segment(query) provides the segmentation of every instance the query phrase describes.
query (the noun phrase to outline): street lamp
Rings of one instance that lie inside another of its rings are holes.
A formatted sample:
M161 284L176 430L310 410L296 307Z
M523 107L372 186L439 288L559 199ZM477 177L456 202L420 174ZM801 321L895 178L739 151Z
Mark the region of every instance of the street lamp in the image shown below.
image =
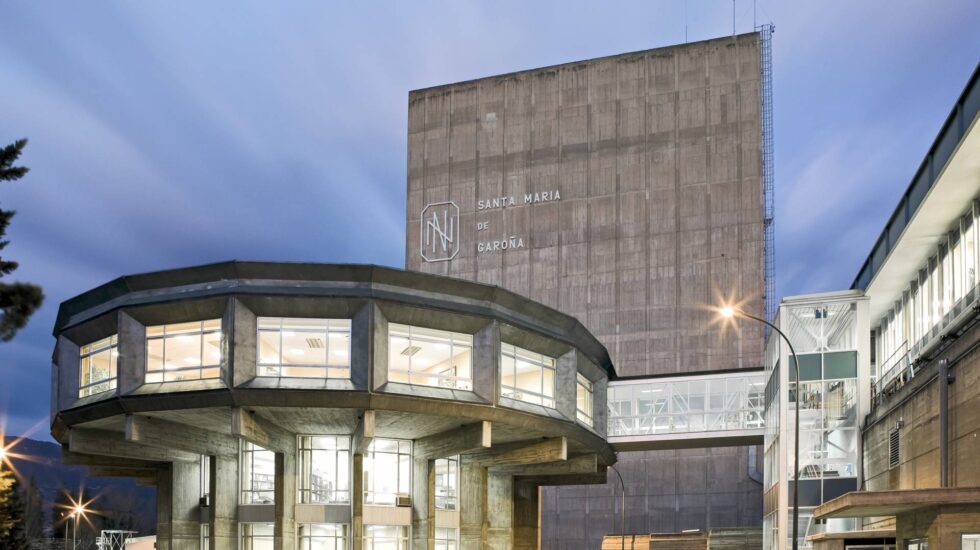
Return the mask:
M608 468L613 470L618 476L621 486L622 493L621 494L621 511L620 526L621 544L621 548L625 550L625 485L622 476L614 466L608 466Z
M794 472L793 481L794 485L793 502L792 550L798 550L799 481L799 454L800 436L799 428L800 376L800 365L795 351L789 339L778 327L762 318L750 314L735 306L724 306L718 309L720 314L723 318L733 319L738 317L750 319L765 324L779 335L787 345L792 356L795 369L795 384L796 392L795 399L794 438Z

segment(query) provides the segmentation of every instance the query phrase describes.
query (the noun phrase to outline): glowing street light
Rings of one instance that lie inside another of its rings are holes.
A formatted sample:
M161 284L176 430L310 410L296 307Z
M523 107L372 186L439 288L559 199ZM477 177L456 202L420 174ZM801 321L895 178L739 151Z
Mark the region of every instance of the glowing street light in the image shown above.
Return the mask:
M799 447L800 443L799 430L799 399L800 387L799 363L797 356L790 340L778 327L766 320L748 313L736 306L725 305L718 308L718 312L723 318L728 319L744 318L756 321L766 325L777 333L787 345L792 356L795 367L795 382L796 394L795 398L794 455L794 472L793 481L794 485L793 500L792 549L798 550L799 475Z

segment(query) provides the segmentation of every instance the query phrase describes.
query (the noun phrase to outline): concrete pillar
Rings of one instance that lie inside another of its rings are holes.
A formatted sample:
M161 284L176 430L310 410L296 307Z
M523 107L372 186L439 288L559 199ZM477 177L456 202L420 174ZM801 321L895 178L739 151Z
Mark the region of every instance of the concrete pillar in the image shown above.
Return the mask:
M372 389L377 390L384 386L387 382L388 358L388 322L382 311L376 304L372 304L371 325L371 339L373 342L373 355L371 363L371 378L370 382Z
M498 392L497 376L499 371L500 353L500 330L498 321L493 321L475 334L473 341L473 392L489 403L495 403Z
M79 368L80 364L79 357L79 346L64 336L58 336L56 347L56 356L59 367L58 371L59 379L57 383L58 389L58 410L70 409L79 396Z
M236 550L238 533L237 522L237 508L239 493L239 461L237 456L212 456L210 460L210 486L209 490L211 513L209 530L210 534L210 550Z
M227 335L223 340L222 345L224 358L222 365L221 378L229 385L238 386L251 380L256 376L257 328L257 318L255 314L237 299L230 299L228 303L222 321L223 334Z
M593 429L601 436L606 438L608 429L608 409L607 405L608 379L604 377L593 382Z
M200 543L200 462L174 462L163 468L160 474L157 497L157 550L198 550Z
M118 348L119 356L117 360L118 392L121 395L129 394L141 386L144 382L144 378L146 359L146 333L145 326L129 315L121 311L117 315Z
M573 349L558 358L556 362L556 410L568 419L574 421L576 417L576 409L577 369L578 361L577 352Z
M412 535L413 541L412 546L413 550L432 550L434 546L435 522L435 504L434 500L435 480L435 460L415 458L413 462L412 509Z
M512 474L496 474L491 472L487 475L486 496L486 548L490 550L508 550L512 549L513 531L513 500L514 486Z
M374 341L372 328L374 321L373 311L375 307L373 303L369 302L358 311L354 316L351 323L351 382L357 390L367 391L369 387L370 372L373 364L374 351L373 346Z
M275 541L274 546L275 550L292 550L295 546L294 536L295 532L295 505L297 493L296 480L296 458L295 453L284 453L276 452L275 457Z
M465 458L460 465L460 485L462 489L459 496L460 512L460 550L484 550L483 542L486 537L486 503L488 476L487 468L478 465L465 463Z
M513 503L514 517L513 534L513 550L536 550L539 546L540 498L540 488L532 482L524 482L514 483Z
M363 484L363 455L359 454L352 454L352 475L351 486L352 516L351 528L352 550L361 550L363 542L363 495L364 491Z

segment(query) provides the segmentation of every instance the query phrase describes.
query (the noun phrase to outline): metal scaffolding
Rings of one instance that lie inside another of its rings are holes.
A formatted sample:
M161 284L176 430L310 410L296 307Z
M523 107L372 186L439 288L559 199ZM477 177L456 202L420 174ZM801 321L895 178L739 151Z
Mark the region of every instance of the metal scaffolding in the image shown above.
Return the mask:
M771 40L774 29L774 24L765 24L757 28L760 35L760 83L761 87L762 163L764 219L764 259L765 295L764 299L765 317L768 321L773 319L778 301L775 294L774 255L774 173L772 91L772 65Z

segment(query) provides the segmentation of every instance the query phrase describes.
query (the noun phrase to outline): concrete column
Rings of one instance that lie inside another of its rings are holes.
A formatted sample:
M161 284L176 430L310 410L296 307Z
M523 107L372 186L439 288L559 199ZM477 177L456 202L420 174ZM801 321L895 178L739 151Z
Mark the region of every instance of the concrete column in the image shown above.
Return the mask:
M351 530L352 546L352 550L361 550L363 541L363 495L364 491L363 482L363 455L359 454L352 454L352 478L351 482L352 520Z
M296 458L295 453L284 453L276 452L275 457L275 541L274 546L275 550L292 550L295 546L294 536L295 532L295 504L297 495L296 478Z
M56 347L56 355L58 366L59 380L57 381L58 391L58 408L62 410L71 408L79 396L79 371L80 365L79 346L64 336L58 336Z
M373 342L373 355L371 363L371 388L375 390L379 389L387 383L388 359L388 322L382 311L376 304L372 304L371 325L371 339Z
M487 468L474 464L467 464L464 459L460 466L460 485L461 489L459 497L460 511L460 550L484 550L483 542L486 537L486 503L488 475Z
M222 321L223 334L227 335L222 341L223 355L221 378L229 385L238 386L251 380L256 376L257 330L257 318L255 314L237 299L230 299L228 303Z
M124 395L132 392L141 386L144 382L146 359L146 327L125 312L120 311L117 315L118 348L119 356L117 360L118 394Z
M434 501L435 473L434 460L415 458L413 462L412 509L412 533L413 541L412 546L413 550L432 550L434 546L435 522L435 505Z
M608 395L608 379L604 377L593 382L593 429L601 436L606 438L608 429L608 407L607 403Z
M498 392L498 377L500 357L500 330L498 321L493 321L475 334L473 341L473 392L489 403L495 403Z
M369 302L358 311L354 316L351 323L351 382L357 390L366 391L369 387L370 372L372 368L374 353L373 345L374 341L372 328L374 321L373 312L375 305Z
M577 368L578 362L577 353L574 349L557 358L556 365L556 410L568 419L574 421L576 417L576 386Z
M200 462L172 462L161 471L157 497L158 515L157 534L157 550L198 550L200 537Z
M513 503L514 515L513 546L513 550L536 550L539 546L540 498L540 488L532 482L520 482L514 484Z
M513 516L514 512L513 503L514 484L512 474L497 474L490 472L487 477L486 493L486 544L485 548L493 550L511 550L514 532Z
M210 532L210 550L236 550L238 534L237 521L237 508L239 493L239 462L237 456L212 456L210 460L210 486L209 490L211 513L209 532Z

